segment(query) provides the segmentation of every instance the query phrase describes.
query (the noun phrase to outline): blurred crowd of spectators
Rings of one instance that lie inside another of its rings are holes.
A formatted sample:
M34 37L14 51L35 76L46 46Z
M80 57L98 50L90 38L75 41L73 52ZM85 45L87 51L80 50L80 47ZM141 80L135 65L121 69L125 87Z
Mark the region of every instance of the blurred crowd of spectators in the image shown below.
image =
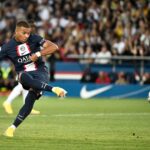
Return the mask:
M0 14L0 45L5 41L9 40L13 33L16 21L21 19L34 20L37 26L37 32L42 36L51 40L55 42L59 45L60 49L60 53L56 56L58 60L66 60L68 55L73 54L79 54L87 56L100 57L111 57L111 55L127 55L150 56L150 29L149 31L150 23L150 0L83 0L32 0L28 1L24 0L17 0L9 1L11 0L1 1ZM95 59L95 63L108 63L108 61L101 61L101 59Z
M3 91L4 92L8 90L12 90L15 85L17 85L16 77L16 73L15 72L14 67L11 62L7 60L4 60L0 62L0 91Z
M122 55L131 56L150 56L150 0L82 0L29 0L31 1L23 0L1 0L0 5L0 45L8 41L13 35L14 30L16 21L25 19L28 20L34 20L36 25L36 32L45 38L57 43L59 45L60 51L47 60L51 63L54 59L60 61L78 61L72 58L68 58L68 56L73 55L81 55L86 57L91 56L95 59L78 59L82 63L93 63L106 64L110 62L112 56L118 56ZM107 59L103 58L107 57Z
M138 72L126 72L122 71L116 72L106 72L102 71L96 72L91 72L90 70L86 70L83 74L82 79L81 77L81 82L85 83L89 83L104 84L112 84L121 85L134 84L145 85L150 84L150 75L149 73L145 73L141 76Z

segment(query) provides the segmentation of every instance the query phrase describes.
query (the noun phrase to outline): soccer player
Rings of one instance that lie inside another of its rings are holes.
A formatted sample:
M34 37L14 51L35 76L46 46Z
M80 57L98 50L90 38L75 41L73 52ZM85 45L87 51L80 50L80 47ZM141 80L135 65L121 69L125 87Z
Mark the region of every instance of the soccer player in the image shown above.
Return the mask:
M25 99L27 95L28 91L24 89L20 83L18 83L13 89L7 98L3 103L3 107L4 107L6 113L9 114L13 114L13 110L11 104L15 98L19 96L21 93L23 97L23 103L25 103ZM40 111L33 109L32 108L31 114L36 115L40 114Z
M23 97L23 103L25 103L25 99L27 95L28 91L24 89L20 83L17 83L19 84L15 86L11 92L6 100L4 101L3 106L5 110L6 113L9 114L13 114L13 110L11 104L15 98L19 96L21 93ZM28 23L30 24L31 28L31 33L36 33L36 26L34 20L29 20ZM40 114L40 111L33 109L32 108L31 114L36 115Z
M53 87L48 84L49 80L48 76L48 72L44 62L43 63L42 56L44 56L49 55L53 53L57 50L58 50L58 46L52 42L48 40L44 39L38 35L34 34L31 34L31 27L28 22L24 21L19 21L16 25L14 37L7 43L3 45L0 49L0 58L8 57L12 61L15 66L15 69L18 75L18 80L22 85L24 89L29 90L27 97L26 95L25 103L20 110L14 121L10 127L8 127L4 133L5 136L9 137L13 137L16 129L24 120L30 113L36 100L40 98L42 94L42 91L49 91L54 93L58 96L60 97L64 97L65 96L67 92L62 88L58 87ZM43 47L41 50L41 46Z

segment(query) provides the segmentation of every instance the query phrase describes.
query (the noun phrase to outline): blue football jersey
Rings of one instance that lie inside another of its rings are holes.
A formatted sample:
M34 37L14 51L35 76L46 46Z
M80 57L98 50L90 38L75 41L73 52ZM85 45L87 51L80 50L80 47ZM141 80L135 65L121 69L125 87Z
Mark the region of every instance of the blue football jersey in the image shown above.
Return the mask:
M16 72L18 73L22 71L33 71L44 66L44 62L43 62L42 58L37 58L39 59L35 62L32 62L29 58L29 56L38 51L40 51L41 47L45 41L42 37L35 34L31 34L28 39L27 42L24 43L18 42L14 39L16 38L12 38L9 42L5 44L0 47L0 58L9 58L13 63L15 67Z

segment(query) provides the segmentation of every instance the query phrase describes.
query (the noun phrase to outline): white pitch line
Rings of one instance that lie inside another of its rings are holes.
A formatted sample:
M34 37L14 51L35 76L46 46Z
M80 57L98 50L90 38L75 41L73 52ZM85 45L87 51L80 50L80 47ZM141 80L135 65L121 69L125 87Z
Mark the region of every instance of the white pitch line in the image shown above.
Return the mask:
M15 118L17 116L11 115L0 115L0 118ZM48 115L42 115L38 114L40 115L31 115L28 117L40 117L45 118L43 117L48 117Z
M89 116L138 116L142 115L146 116L150 115L150 113L99 113L97 114L57 114L52 116L57 117L81 117L84 116L82 117L86 116L84 117Z
M94 117L105 116L150 116L150 113L146 113L142 112L140 114L140 112L138 113L97 113L93 114L95 113L91 114L60 114L46 115L30 115L29 118L32 117L39 117L43 118L48 117L86 117L90 116ZM0 115L0 118L13 118L16 116L6 115Z

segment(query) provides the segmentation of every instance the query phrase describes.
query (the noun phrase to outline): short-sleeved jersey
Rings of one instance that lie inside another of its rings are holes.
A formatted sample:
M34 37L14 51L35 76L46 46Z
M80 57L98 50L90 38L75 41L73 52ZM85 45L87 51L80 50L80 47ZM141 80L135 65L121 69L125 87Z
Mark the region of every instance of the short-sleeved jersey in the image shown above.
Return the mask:
M36 62L32 62L29 58L30 55L37 52L38 51L40 51L41 47L45 41L43 38L35 34L31 34L28 39L26 43L17 42L13 37L9 42L5 44L1 47L0 48L0 58L6 57L10 59L13 63L15 67L16 72L18 73L24 71L28 72L29 71L33 71L38 69L39 68L44 67L44 63L42 59L43 58L39 58Z

